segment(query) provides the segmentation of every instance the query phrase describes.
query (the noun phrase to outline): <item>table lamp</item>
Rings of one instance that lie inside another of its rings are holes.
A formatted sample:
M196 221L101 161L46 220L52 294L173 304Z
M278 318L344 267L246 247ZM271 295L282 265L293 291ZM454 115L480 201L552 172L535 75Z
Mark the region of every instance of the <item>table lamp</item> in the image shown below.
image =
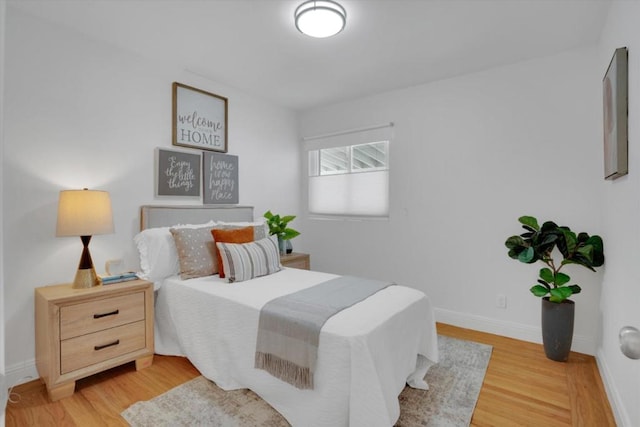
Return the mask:
M114 231L110 198L109 193L105 191L90 190L86 189L80 190L61 190L59 197L57 221L56 236L60 237L73 236L80 236L83 245L83 249L79 264L72 287L77 288L86 288L97 286L101 284L96 274L88 247L92 235L108 234Z

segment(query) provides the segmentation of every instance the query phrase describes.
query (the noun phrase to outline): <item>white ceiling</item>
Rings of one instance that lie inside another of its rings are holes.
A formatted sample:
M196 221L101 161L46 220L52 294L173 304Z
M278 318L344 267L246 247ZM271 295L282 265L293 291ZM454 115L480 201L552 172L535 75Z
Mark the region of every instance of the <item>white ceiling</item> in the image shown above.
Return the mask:
M302 110L343 100L415 85L550 54L597 42L608 11L611 0L338 0L347 9L347 26L341 34L327 39L314 39L297 32L293 22L293 13L301 0L10 0L8 5L75 29L96 38L154 59L178 61L185 68L224 84L238 88L286 107Z

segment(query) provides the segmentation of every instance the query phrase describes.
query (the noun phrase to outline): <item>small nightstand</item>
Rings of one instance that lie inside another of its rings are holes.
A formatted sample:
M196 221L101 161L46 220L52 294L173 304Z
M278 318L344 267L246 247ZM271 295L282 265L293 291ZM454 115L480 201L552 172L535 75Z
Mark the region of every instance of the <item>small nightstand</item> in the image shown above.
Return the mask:
M289 254L281 256L281 264L286 267L310 270L310 254L292 252L294 253Z
M135 360L137 370L150 366L153 360L154 348L154 320L153 283L141 279L85 289L73 289L70 284L35 288L36 364L40 375L46 385L49 396L52 402L74 394L76 380Z

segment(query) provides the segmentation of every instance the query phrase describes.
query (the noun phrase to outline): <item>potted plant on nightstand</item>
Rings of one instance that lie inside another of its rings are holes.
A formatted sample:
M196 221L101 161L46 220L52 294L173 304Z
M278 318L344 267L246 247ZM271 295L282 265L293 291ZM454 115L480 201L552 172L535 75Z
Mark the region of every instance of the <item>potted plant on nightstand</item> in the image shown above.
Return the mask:
M570 284L570 276L560 271L567 264L577 264L595 272L595 267L603 266L604 260L603 243L601 237L596 235L590 236L586 233L575 233L565 226L559 226L551 221L544 222L540 227L536 218L529 216L523 216L519 220L526 232L509 237L504 244L509 249L508 256L524 263L530 264L540 261L547 266L539 271L538 283L529 289L536 297L542 297L542 323L543 343L546 356L550 359L558 361L566 361L570 352L573 333L575 306L573 301L567 298L582 291L578 284ZM561 263L557 263L553 256L559 253L562 257Z
M274 214L269 210L264 213L269 230L270 235L277 235L280 254L283 255L291 251L287 249L287 242L301 234L294 229L288 227L289 222L293 221L297 216L293 215L281 216L277 214Z

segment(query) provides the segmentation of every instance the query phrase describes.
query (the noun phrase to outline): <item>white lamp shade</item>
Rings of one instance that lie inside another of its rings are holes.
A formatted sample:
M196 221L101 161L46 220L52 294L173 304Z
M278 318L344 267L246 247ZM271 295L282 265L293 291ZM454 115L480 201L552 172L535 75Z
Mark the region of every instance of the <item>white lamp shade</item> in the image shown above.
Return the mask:
M105 191L89 190L86 189L82 190L64 190L60 192L58 208L56 236L60 237L69 236L88 236L113 233L114 231L111 203L109 193Z
M300 5L294 13L296 26L300 32L313 37L320 38L324 38L332 36L342 31L346 23L346 12L344 8L337 3L327 0L310 0Z

